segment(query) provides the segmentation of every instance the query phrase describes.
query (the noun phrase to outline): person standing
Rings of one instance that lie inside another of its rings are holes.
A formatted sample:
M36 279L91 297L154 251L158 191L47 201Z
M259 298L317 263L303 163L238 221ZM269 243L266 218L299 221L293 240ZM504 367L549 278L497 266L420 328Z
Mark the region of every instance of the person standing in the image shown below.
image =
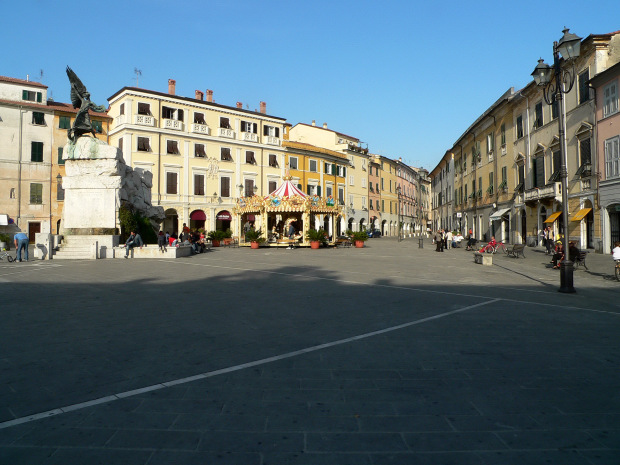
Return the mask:
M546 252L547 254L551 254L553 253L554 243L554 234L552 229L551 226L548 226L545 231L545 238Z
M28 251L28 246L29 240L26 234L22 232L18 232L18 233L14 235L14 243L17 251L16 256L16 261L20 262L22 261L21 254L21 250L24 249L24 253L25 261L27 262L29 258Z
M166 237L163 232L164 231L160 231L158 237L158 244L160 252L162 252L162 253L166 252L166 245L167 241Z
M451 230L448 230L446 234L446 249L450 250L452 247L452 245L453 235Z
M133 247L139 246L141 250L143 246L144 245L140 235L139 234L134 232L135 231L131 231L131 233L125 244L126 250L125 258L128 258L128 256L130 249L135 248Z

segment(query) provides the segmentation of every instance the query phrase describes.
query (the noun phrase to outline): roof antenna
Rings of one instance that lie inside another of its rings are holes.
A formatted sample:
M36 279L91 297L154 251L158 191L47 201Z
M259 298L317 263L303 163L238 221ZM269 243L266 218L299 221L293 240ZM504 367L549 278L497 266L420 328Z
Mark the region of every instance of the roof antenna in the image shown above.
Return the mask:
M138 82L139 84L139 78L142 74L142 71L135 67L134 70L135 75L136 73L136 87L139 87Z
M43 82L44 70L42 69L40 69L40 81L38 81L42 83Z

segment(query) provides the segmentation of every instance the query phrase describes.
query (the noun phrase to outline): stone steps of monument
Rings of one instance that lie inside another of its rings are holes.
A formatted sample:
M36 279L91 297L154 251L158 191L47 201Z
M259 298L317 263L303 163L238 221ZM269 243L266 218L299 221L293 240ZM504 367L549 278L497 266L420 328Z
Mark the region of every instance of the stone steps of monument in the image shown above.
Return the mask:
M88 246L87 247L81 246L69 246L63 245L57 250L53 256L53 259L92 259L93 252L92 247Z

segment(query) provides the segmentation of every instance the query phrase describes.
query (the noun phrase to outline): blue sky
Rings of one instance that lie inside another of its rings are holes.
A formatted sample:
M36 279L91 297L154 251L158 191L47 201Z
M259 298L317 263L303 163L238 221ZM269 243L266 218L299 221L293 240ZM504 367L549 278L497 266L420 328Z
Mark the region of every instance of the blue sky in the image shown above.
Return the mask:
M0 33L0 75L39 80L40 72L55 101L69 102L69 86L64 67L70 65L90 90L93 102L107 105L107 98L124 86L136 86L135 67L143 71L138 86L166 93L168 78L176 79L178 95L193 97L195 90L213 89L215 102L233 106L239 101L257 110L261 101L267 102L267 113L287 119L291 124L316 122L364 141L371 151L431 170L467 127L510 87L525 87L540 56L550 63L553 41L560 38L565 25L581 37L620 30L620 0L602 0L590 4L579 1L440 1L369 0L259 1L119 0L101 1L26 1L2 3L4 21Z

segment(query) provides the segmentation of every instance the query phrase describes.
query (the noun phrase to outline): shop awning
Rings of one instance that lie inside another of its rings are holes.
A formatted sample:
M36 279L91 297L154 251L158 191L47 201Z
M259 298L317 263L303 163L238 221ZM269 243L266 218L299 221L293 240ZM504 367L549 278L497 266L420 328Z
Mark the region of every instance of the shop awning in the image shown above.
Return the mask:
M201 210L196 210L192 212L190 216L190 219L196 221L205 221L206 219L206 213Z
M559 211L551 214L544 222L545 223L554 223L562 213L563 212Z
M504 208L506 209L501 209L495 212L491 215L489 216L490 220L500 220L502 216L503 216L508 212L510 211L510 208Z
M217 220L229 221L233 219L232 218L231 214L227 211L224 210L219 212L216 217Z
M570 221L580 221L593 209L591 208L584 208L580 210L571 218L570 217Z

